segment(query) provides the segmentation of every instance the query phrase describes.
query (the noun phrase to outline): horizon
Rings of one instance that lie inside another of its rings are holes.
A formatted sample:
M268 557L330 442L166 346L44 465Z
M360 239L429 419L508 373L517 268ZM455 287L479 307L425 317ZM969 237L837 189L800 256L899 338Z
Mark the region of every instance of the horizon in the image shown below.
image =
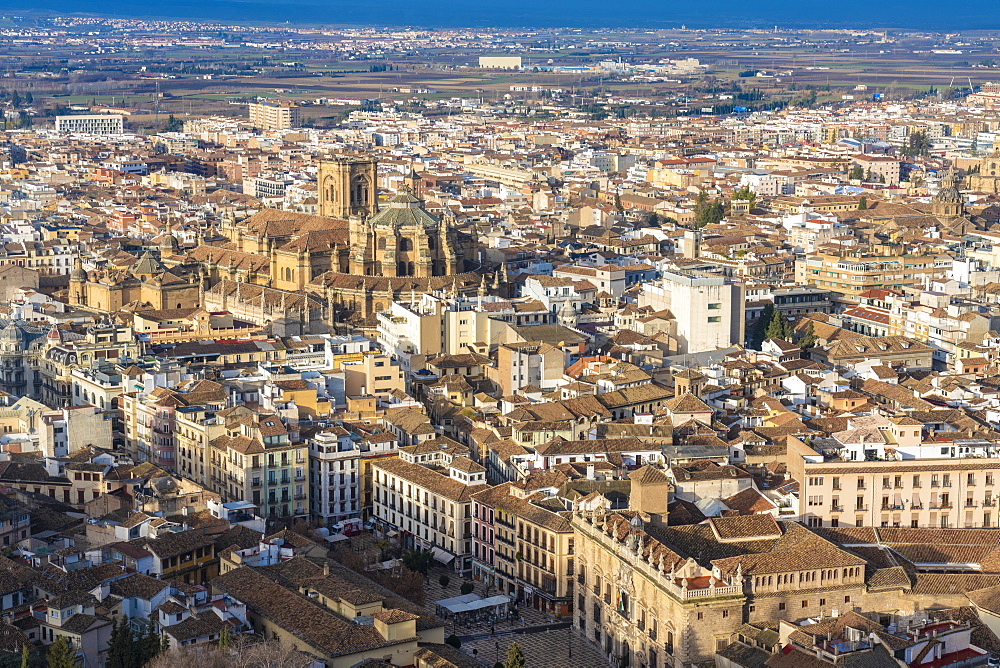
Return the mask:
M991 7L980 0L964 3L959 13L951 6L925 2L905 3L898 0L873 6L856 0L838 4L838 19L831 19L827 11L784 0L769 0L751 4L728 0L713 4L711 15L688 5L673 9L651 0L635 0L614 5L614 11L607 11L605 4L592 1L574 2L559 0L542 5L524 0L474 4L450 0L419 6L395 0L374 5L303 0L286 3L276 12L274 4L263 0L213 0L209 2L146 2L144 11L137 14L135 5L126 6L132 11L123 11L121 3L104 0L47 0L28 9L9 0L0 0L0 11L28 19L70 15L145 20L186 20L210 22L307 26L326 25L342 27L411 27L427 29L571 29L658 30L685 27L692 30L719 29L763 29L774 27L797 30L812 29L931 31L986 31L1000 29L1000 17L988 11Z

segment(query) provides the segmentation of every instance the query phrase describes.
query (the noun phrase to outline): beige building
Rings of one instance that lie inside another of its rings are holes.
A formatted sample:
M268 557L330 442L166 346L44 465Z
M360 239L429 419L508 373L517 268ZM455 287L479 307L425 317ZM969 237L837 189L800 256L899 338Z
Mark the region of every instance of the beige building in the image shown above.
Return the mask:
M560 510L562 503L539 492L530 492L508 482L476 493L473 497L474 529L473 577L497 587L498 591L516 600L522 600L532 607L562 616L571 616L573 607L574 537L568 511Z
M560 348L541 341L501 344L497 350L497 363L495 367L488 367L487 373L502 389L502 395L510 395L518 393L525 386L531 385L550 391L563 383L563 376L565 355Z
M208 488L219 493L224 501L249 501L260 508L263 515L284 517L309 515L308 443L292 441L285 426L275 414L255 414L245 407L236 407L217 413L216 420L222 420L222 433L209 441L207 451L203 454L209 465Z
M265 131L279 131L300 126L300 114L298 106L292 101L253 103L248 105L249 117L250 124L257 129Z
M318 186L320 197L320 215L342 219L351 216L369 217L378 211L377 190L377 163L373 158L343 156L335 158L319 161Z
M455 454L455 449L442 449L435 440L423 444L399 448L399 457L373 460L372 465L374 496L374 516L384 528L401 532L411 548L431 550L436 560L446 565L454 562L454 569L462 573L471 572L473 551L472 514L472 495L486 487L485 468L465 456Z
M595 494L576 502L572 521L576 543L576 630L619 666L679 667L712 660L715 652L729 645L732 633L746 622L796 621L866 604L866 561L822 538L797 523L776 521L772 515L714 518L697 525L667 526L667 480L661 471L647 466L632 473L631 511L609 512L606 499ZM894 607L887 598L876 605ZM900 585L891 593L899 599Z
M906 286L921 285L928 279L943 278L952 265L951 258L944 257L940 258L931 254L899 254L899 249L891 246L880 246L868 251L858 251L851 253L812 253L795 263L795 283L799 285L809 285L828 289L855 300L863 292L874 289L899 289Z
M796 438L788 438L788 473L800 483L801 522L816 527L858 526L927 528L932 527L970 528L998 527L997 498L1000 490L1000 458L920 459L900 461L824 461L824 457ZM903 439L913 432L919 438L920 425L891 425Z
M741 285L728 281L720 275L694 271L680 272L664 272L659 282L645 284L638 297L638 307L650 306L654 311L670 310L674 317L670 334L675 341L673 353L689 354L719 349L743 343L745 322L744 312L745 306Z
M380 399L387 399L393 391L405 392L405 379L399 363L386 355L379 354L365 355L361 360L342 363L341 367L345 376L345 387L347 396L372 395Z
M518 56L480 56L478 60L480 68L491 69L520 69L522 66L522 57Z

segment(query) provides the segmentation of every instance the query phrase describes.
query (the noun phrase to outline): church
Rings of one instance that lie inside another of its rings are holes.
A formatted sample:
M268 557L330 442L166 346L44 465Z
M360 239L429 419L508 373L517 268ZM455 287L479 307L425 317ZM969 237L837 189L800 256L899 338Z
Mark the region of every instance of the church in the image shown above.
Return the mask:
M438 291L461 296L483 293L487 285L478 261L478 239L474 227L462 231L451 216L437 217L426 210L422 201L410 192L400 192L379 206L375 159L350 156L321 161L318 174L319 216L266 208L239 221L229 216L207 230L199 230L195 248L183 251L170 233L166 233L129 265L107 265L87 272L78 257L70 276L69 303L76 307L111 313L134 307L158 310L197 307L227 310L262 326L271 325L279 335L325 332L338 322L370 326L376 313L386 309L393 300L408 299L415 294Z

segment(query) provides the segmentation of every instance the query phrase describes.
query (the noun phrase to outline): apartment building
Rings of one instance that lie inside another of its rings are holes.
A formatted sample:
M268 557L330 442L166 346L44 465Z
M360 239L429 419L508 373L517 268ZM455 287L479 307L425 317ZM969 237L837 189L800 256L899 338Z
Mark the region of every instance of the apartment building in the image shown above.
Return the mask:
M874 289L898 289L908 286L921 285L927 280L943 278L952 265L951 258L929 254L900 254L900 249L892 246L877 246L869 250L860 250L849 253L812 253L795 263L795 282L800 285L811 285L833 291L855 301L861 293Z
M541 341L517 342L502 344L497 349L497 365L487 368L487 373L502 389L502 395L510 395L518 393L522 388L530 385L547 390L552 390L564 383L564 353L560 348Z
M308 444L296 440L277 416L272 414L254 414L242 406L217 413L224 420L223 433L208 442L209 447L205 455L209 466L208 487L222 496L224 501L246 500L261 508L263 514L278 517L305 517L309 512Z
M248 105L249 121L254 128L264 131L280 131L300 126L300 112L298 107L294 102L283 101L279 102L272 102L252 103Z
M473 577L495 587L498 591L538 609L560 616L571 616L573 606L574 540L568 512L562 500L505 483L476 493L472 496L474 522Z
M383 400L387 399L393 392L405 392L405 385L404 372L399 362L383 354L370 354L357 361L343 362L341 366L345 379L345 391L348 396L370 395Z
M84 115L56 116L55 126L57 133L72 134L90 134L105 135L122 134L124 130L123 119L122 115L102 114L95 115Z
M472 569L473 541L472 495L486 487L485 468L465 456L454 454L432 443L399 448L399 457L374 460L372 464L374 495L374 517L384 529L401 532L408 547L432 551L435 559L445 565L452 564L457 573L470 573Z
M398 360L405 371L417 368L427 359L440 354L460 354L469 352L473 344L490 341L490 320L495 310L503 310L505 302L481 301L477 303L458 299L441 298L430 295L423 295L418 299L415 294L409 303L393 302L386 311L378 313L378 340L384 350Z
M218 411L225 408L227 397L225 389L219 383L204 380L182 385L175 389L157 387L148 391L127 392L120 397L120 412L128 450L139 462L149 462L167 470L175 470L175 454L176 410L181 407L202 406L211 411Z
M863 526L928 528L933 527L971 528L998 527L997 498L1000 492L1000 457L945 457L920 459L860 461L828 459L798 439L790 438L788 442L788 470L791 477L800 482L800 521L811 527ZM908 425L899 429L903 433L920 431L920 425Z
M309 442L309 472L311 483L310 509L312 517L323 526L329 526L341 520L361 517L362 506L361 447L354 442L349 431L341 427L332 427L315 435Z
M650 306L655 311L670 310L675 320L675 329L670 333L676 337L676 354L690 354L723 348L743 342L745 322L744 312L745 306L741 285L728 281L719 275L693 271L683 272L664 272L661 281L645 285L638 297L638 306Z

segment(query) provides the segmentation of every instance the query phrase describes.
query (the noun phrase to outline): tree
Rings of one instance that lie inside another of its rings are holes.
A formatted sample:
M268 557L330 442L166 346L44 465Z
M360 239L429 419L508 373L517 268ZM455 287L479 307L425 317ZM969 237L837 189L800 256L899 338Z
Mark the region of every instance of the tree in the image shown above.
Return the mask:
M153 619L150 619L145 632L138 642L140 658L139 665L142 665L154 658L160 652L162 645L160 634L158 633Z
M171 113L168 117L167 123L164 129L165 132L177 132L183 130L183 122L178 119Z
M146 668L190 668L194 666L201 668L306 668L314 662L312 657L296 650L291 645L275 640L261 642L257 636L238 635L233 638L232 647L226 648L201 645L190 647L178 647L159 655L147 664Z
M405 566L411 570L426 576L433 562L433 555L429 552L418 550L412 550L403 555L402 560Z
M453 634L446 638L445 643L457 649L461 649L462 642L460 638Z
M695 224L698 229L710 225L717 224L724 218L725 210L722 201L717 199L711 202L707 202L707 195L702 191L699 195L698 201L695 208ZM705 200L701 200L704 194Z
M868 201L866 196L862 196L859 200L858 207L856 207L860 210L866 210L868 207Z
M470 581L466 581L461 584L460 591L462 595L465 595L473 592L475 585Z
M111 634L108 645L107 668L134 668L139 665L138 656L138 647L128 619L124 618L119 624L118 618L113 620Z
M804 351L808 350L815 346L817 341L814 329L814 323L810 320L807 324L803 335L798 342L799 347Z
M46 658L48 668L75 668L76 664L74 655L65 636L59 636L50 646Z
M785 338L785 327L787 323L784 317L780 315L780 313L775 312L765 331L765 339L781 339Z
M624 211L624 208L621 201L620 194L616 193L614 197L614 206L616 211L620 213Z
M767 337L766 333L775 311L773 303L768 302L764 307L760 316L756 322L750 340L750 348L756 350L760 350L761 345Z
M447 574L442 574L439 578L439 583L442 588L446 588L451 580Z
M232 640L229 629L228 625L223 627L218 643L219 647L224 648L230 648L232 644Z
M503 663L503 668L525 668L526 664L526 659L522 648L520 644L516 642L512 642L507 649L507 655L505 660Z
M864 176L864 172L863 168L859 165L854 165L851 169L849 173L849 180L863 180Z
M21 646L21 653L20 668L29 668L29 651L28 644L26 643Z

